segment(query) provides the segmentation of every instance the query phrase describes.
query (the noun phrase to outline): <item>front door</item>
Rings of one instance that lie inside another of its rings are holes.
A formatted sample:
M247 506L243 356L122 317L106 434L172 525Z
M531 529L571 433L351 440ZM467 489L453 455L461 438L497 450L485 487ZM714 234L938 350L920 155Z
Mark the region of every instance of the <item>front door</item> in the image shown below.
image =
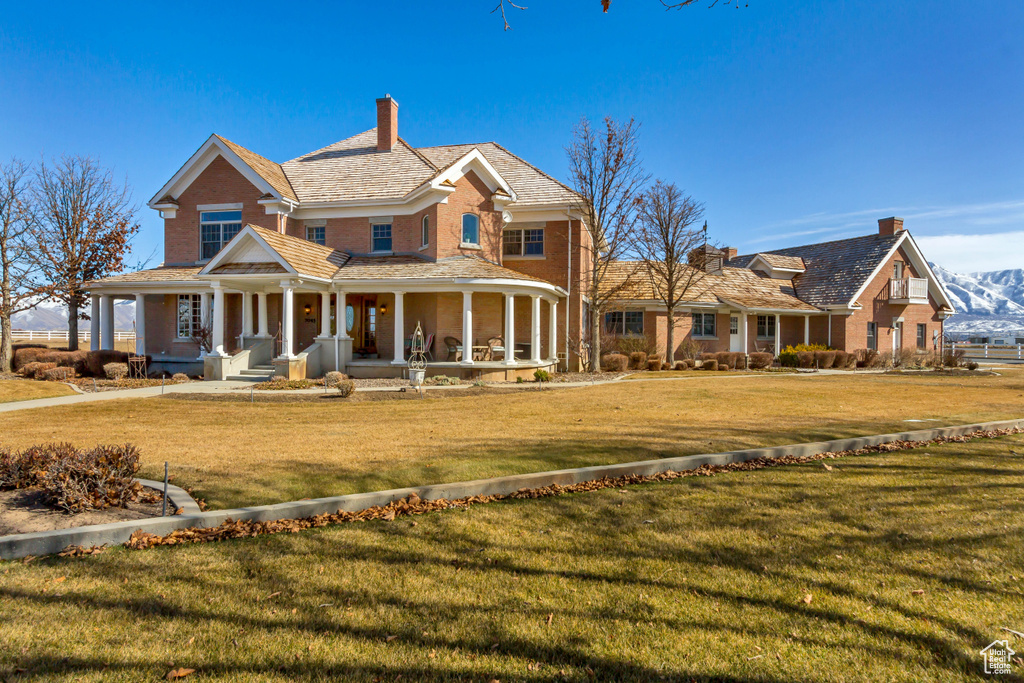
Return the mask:
M730 318L730 352L743 352L743 347L739 326L739 315L732 315Z

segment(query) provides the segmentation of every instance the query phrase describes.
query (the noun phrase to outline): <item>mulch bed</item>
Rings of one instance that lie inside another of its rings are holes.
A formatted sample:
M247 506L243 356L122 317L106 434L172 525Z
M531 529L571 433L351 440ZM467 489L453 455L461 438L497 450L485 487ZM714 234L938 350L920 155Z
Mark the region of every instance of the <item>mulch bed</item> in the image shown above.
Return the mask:
M391 391L358 391L346 398L333 389L320 393L286 394L240 391L228 393L171 393L160 397L167 400L208 401L214 402L255 403L284 403L307 402L334 403L351 403L402 400L423 400L441 398L447 399L474 396L520 393L525 390L508 386L469 386L463 389L445 390L426 390L421 394L406 384L404 392L398 387ZM532 390L546 390L541 386L531 386Z
M28 488L0 491L0 536L6 535L46 531L122 521L143 519L160 516L162 508L162 499L158 496L148 495L135 502L129 503L126 508L111 507L101 510L89 510L74 514L69 514L55 510L43 503L44 493L38 489ZM169 513L174 514L175 508L169 501Z
M474 505L509 500L540 498L655 482L669 481L680 478L698 476L711 476L727 472L746 471L861 455L902 451L935 444L964 443L980 438L991 438L1023 433L1019 428L976 432L968 435L920 441L898 441L860 449L803 456L785 456L777 458L762 458L724 465L706 465L687 471L669 471L649 476L631 475L597 480L566 486L555 485L533 489L522 489L512 494L479 496L449 500L445 499L423 500L414 493L404 499L382 506L376 506L354 512L341 511L306 518L261 522L228 520L216 527L181 529L162 536L137 530L125 546L131 549L146 549L154 546L216 541L279 533L290 533L337 524L374 520L394 521L398 517L423 514L456 508L463 509Z

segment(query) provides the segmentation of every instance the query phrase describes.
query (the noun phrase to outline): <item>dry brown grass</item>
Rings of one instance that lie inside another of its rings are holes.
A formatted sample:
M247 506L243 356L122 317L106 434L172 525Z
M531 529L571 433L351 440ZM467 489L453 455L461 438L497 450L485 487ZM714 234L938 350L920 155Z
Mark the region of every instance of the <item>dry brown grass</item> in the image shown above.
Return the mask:
M1021 416L1024 411L1024 377L1019 370L1002 376L961 378L912 375L752 376L727 379L706 373L680 381L624 382L580 388L533 390L489 396L351 403L335 399L316 403L259 403L140 399L65 406L0 415L4 444L22 447L51 440L67 440L81 446L128 441L142 448L143 476L162 476L163 461L169 461L176 483L193 487L214 507L267 503L411 485L809 441ZM907 419L936 420L909 424Z
M0 403L19 401L68 395L75 392L63 383L18 379L0 379Z

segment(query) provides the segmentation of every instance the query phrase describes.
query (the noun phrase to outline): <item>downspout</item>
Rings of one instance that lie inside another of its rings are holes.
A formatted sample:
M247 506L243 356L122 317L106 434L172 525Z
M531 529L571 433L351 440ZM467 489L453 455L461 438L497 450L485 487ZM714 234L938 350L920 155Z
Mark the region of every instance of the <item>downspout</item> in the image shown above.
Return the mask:
M828 332L827 339L828 339L827 343L830 348L832 347L832 313L830 310L828 313Z

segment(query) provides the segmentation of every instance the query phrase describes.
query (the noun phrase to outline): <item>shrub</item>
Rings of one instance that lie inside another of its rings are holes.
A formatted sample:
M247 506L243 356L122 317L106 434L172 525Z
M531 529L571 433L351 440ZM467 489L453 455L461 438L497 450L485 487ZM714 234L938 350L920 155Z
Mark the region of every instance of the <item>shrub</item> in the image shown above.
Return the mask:
M699 359L705 350L704 344L693 340L687 337L678 345L675 356L680 357L685 360L695 360Z
M835 363L837 355L837 351L814 351L814 359L819 369L827 369L832 368Z
M80 450L66 443L31 447L17 453L8 450L0 451L0 489L42 487L47 505L69 512L112 507L125 507L129 502L137 499L142 487L133 479L139 468L139 453L137 448L128 444L121 446L99 446L87 451Z
M606 348L612 351L629 357L636 352L641 352L648 356L656 352L656 345L655 340L644 335L626 335L613 337L608 344L602 344L602 348Z
M731 352L725 351L715 354L716 359L720 365L724 363L730 366L731 369L736 369L744 364L744 354L739 352Z
M965 353L965 351L961 349L957 349L953 350L946 350L943 359L943 364L947 367L958 367L962 365Z
M687 361L683 360L679 360L674 363L673 367L675 371L680 371L688 369Z
M44 375L44 379L48 381L54 381L63 382L68 380L74 378L75 374L74 369L69 367L61 367L59 366L45 371Z
M610 372L623 372L628 370L629 362L629 357L621 354L608 354L603 356L601 366L603 371Z
M725 363L719 363L718 368L719 371L728 371L731 369L729 364Z
M461 379L457 377L445 376L447 375L437 375L427 378L424 383L428 385L440 385L442 386L457 385L461 384Z
M701 353L698 358L699 361L717 360L717 353Z
M113 363L108 363L103 366L103 372L107 379L114 380L121 380L128 376L128 367L126 363L111 362Z
M712 358L713 359L702 360L701 370L714 371L718 369L718 361Z
M335 386L342 397L346 398L352 395L355 391L355 386L354 381L347 379L343 379L338 381Z
M98 350L86 352L86 362L87 372L94 376L101 377L105 376L105 366L110 363L122 363L127 364L128 360L128 353L114 350Z
M184 382L188 382L190 378L187 374L183 373L175 373L171 378L172 381L177 383Z
M338 383L349 378L345 374L337 371L331 371L325 374L324 381L326 386L330 388L338 386Z
M696 361L693 359L688 359L690 358L683 360L686 364L686 368L691 370L696 368Z
M796 354L798 367L806 369L814 367L815 351L798 351Z
M663 370L671 370L673 365L667 362L663 362L661 368Z
M551 375L547 370L541 369L537 369L534 373L534 377L535 381L540 382L549 382L551 379Z
M35 362L43 362L41 357L46 354L50 353L51 349L41 345L19 345L13 348L12 363L12 367L15 372L19 372L25 365Z
M768 367L772 364L773 358L773 354L766 352L754 352L749 355L749 363L748 367L752 369L763 369Z
M642 369L646 366L648 354L642 351L635 351L629 354L630 364L630 369L635 369L637 370Z
M664 361L664 356L661 354L648 354L648 361L656 361L660 363Z
M662 362L658 359L650 359L647 363L647 371L660 371L662 368Z
M966 368L970 371L974 371L978 369L980 365L976 362L974 361L970 361L966 363Z
M55 363L33 361L22 366L18 372L24 377L39 380L45 379L45 373L50 370L56 368Z

